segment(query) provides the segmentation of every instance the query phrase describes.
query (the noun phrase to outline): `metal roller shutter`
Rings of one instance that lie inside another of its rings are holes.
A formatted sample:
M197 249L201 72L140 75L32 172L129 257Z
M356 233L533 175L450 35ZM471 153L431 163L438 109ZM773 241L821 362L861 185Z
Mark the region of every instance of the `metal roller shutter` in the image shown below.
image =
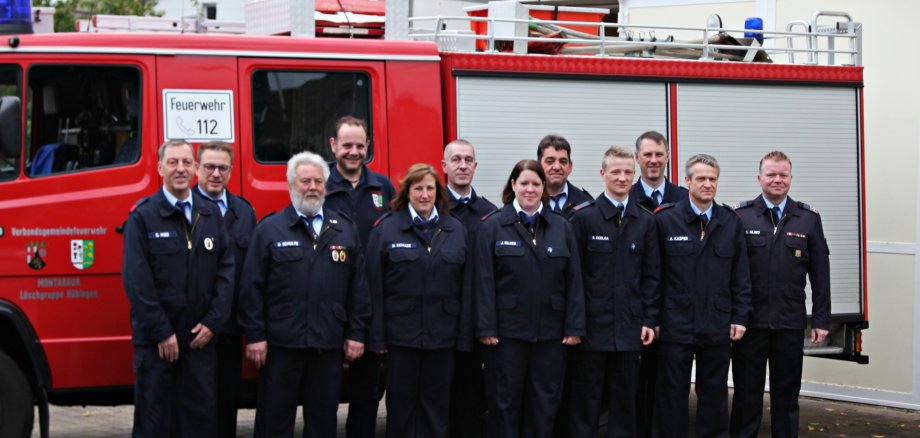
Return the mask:
M756 179L760 157L773 150L781 150L791 157L793 165L793 179L790 196L809 204L820 212L829 246L832 276L832 312L836 315L861 313L861 281L860 168L857 93L853 88L789 86L759 86L712 84L681 84L678 89L678 152L680 179L683 183L685 160L697 153L706 153L714 156L720 162L721 172L717 201L730 204L753 198L761 192ZM810 312L810 289L808 307Z
M574 169L570 182L587 190L595 197L602 193L603 186L598 173L604 151L613 144L633 147L636 136L647 130L667 131L666 86L662 83L646 83L594 80L539 79L461 76L457 78L457 135L472 142L476 147L478 166L473 187L499 205L501 191L514 164L521 159L536 159L537 144L545 134L559 134L567 138L573 147L572 157Z

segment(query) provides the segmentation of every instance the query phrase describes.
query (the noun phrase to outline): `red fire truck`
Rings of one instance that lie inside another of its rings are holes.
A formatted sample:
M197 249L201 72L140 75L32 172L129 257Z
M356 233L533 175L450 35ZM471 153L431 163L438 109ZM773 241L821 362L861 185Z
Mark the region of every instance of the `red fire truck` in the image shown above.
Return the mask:
M760 48L708 27L701 43L604 36L604 24L592 38L576 35L569 40L528 35L502 40L486 28L481 36L441 31L441 18L429 31L413 30L414 37L437 42L332 39L234 35L70 34L7 36L0 47L0 436L28 436L38 404L43 435L47 434L48 405L129 403L133 379L128 302L122 287L120 228L134 202L159 188L156 148L168 138L184 138L194 142L225 140L236 146L230 190L249 199L261 216L288 203L283 163L294 153L306 149L332 158L327 144L337 118L348 113L368 120L371 140L370 167L397 180L413 162L440 163L445 142L461 136L476 144L479 164L475 186L494 201L514 161L534 157L537 141L547 133L563 134L573 143L574 182L596 194L603 190L596 172L604 150L611 144L631 144L640 133L652 129L667 133L671 143L671 180L683 180L682 160L700 151L716 155L722 165L719 201L729 203L752 198L759 190L754 178L757 160L769 150L782 149L794 159L796 174L795 194L821 210L831 250L833 330L826 345L806 348L808 354L862 362L860 331L868 327L864 198L863 70L859 63L859 26L849 20L824 27L814 21L795 36L807 42L791 49ZM578 55L522 53L513 41L524 41L534 51L540 44L592 53ZM482 52L443 51L463 38L481 38ZM496 19L472 18L475 24L499 26ZM792 31L773 40L776 46L793 37ZM836 49L822 39L842 38ZM623 56L609 56L615 46Z

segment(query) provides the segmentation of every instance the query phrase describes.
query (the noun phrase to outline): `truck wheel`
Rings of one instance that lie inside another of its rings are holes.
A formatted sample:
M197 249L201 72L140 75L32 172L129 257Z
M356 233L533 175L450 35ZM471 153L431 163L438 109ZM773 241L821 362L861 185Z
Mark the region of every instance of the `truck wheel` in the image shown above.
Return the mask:
M31 436L34 420L34 401L30 386L25 376L15 362L4 352L0 351L0 402L0 437L27 438Z

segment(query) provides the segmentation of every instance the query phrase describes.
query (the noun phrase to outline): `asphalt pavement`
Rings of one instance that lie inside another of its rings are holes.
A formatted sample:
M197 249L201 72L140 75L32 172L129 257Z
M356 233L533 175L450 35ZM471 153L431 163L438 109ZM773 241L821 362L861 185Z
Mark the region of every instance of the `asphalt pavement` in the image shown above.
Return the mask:
M800 435L820 437L920 437L920 412L899 409L802 397L800 401L801 411ZM52 406L51 411L51 437L56 438L106 438L130 436L133 411L133 406L103 407L98 406L76 407L62 407ZM238 416L238 437L252 437L255 413L252 409L241 409ZM769 437L769 402L768 395L765 399L764 423L760 433L760 437ZM382 402L378 413L377 436L385 436L385 409ZM339 422L338 437L344 437L344 426L348 405L341 404L338 412ZM298 414L298 424L295 436L301 436L302 424ZM37 420L32 437L39 438ZM695 398L691 396L691 414L695 408ZM688 436L694 436L691 431Z

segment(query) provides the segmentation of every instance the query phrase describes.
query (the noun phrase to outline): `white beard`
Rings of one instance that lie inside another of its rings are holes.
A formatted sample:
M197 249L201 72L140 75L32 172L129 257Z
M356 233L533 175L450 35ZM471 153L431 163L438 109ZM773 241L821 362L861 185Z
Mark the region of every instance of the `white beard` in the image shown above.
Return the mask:
M299 193L295 191L291 191L290 196L293 207L302 214L309 216L316 215L322 207L324 203L324 198L322 198L318 201L308 201Z

